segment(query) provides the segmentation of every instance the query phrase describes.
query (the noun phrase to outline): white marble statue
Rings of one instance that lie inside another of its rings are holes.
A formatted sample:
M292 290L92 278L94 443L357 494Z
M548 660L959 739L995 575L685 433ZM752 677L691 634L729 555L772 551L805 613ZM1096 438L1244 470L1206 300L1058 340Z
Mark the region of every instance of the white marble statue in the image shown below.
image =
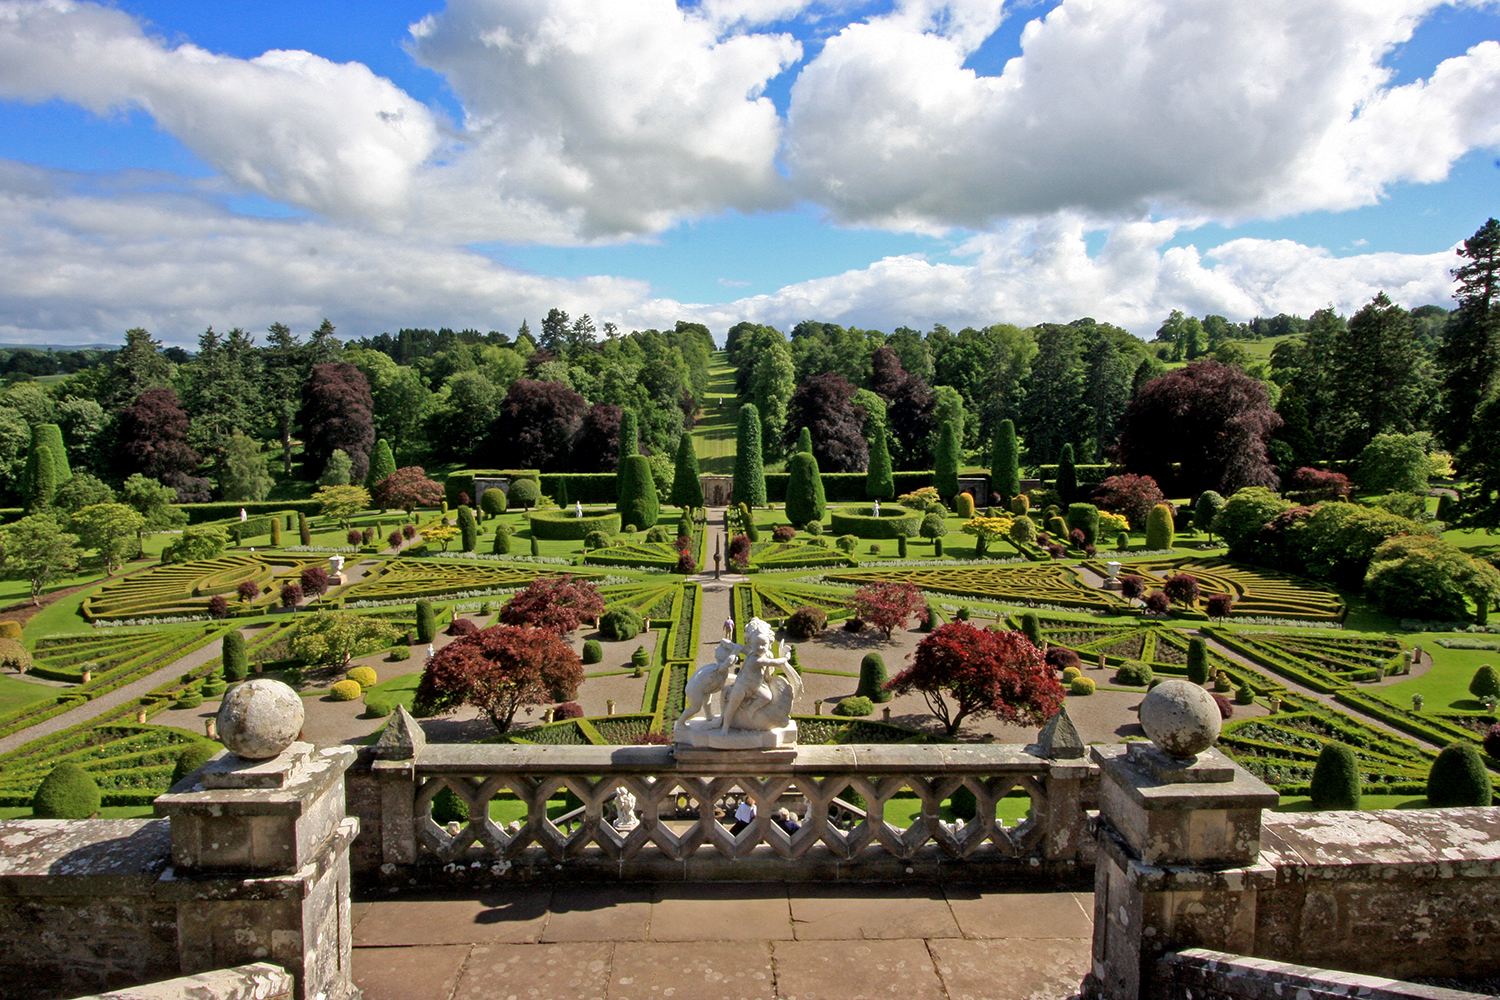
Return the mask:
M791 665L784 641L773 656L774 629L765 621L754 617L745 628L746 643L739 644L727 639L720 641L715 662L701 666L689 681L689 706L674 728L674 740L680 745L726 749L766 749L794 744L797 725L791 721L792 706L802 687L801 677ZM710 710L704 720L695 717L707 704L714 690L724 691L722 709L716 719ZM736 656L742 661L730 679L730 669Z
M584 517L583 510L581 506L581 501L575 501L575 518L581 519Z
M629 790L622 788L616 793L615 804L616 816L612 824L618 831L627 832L636 828L639 824L639 820L635 814L636 802L635 798Z
M880 502L878 498L873 499L873 515L878 518L880 515Z

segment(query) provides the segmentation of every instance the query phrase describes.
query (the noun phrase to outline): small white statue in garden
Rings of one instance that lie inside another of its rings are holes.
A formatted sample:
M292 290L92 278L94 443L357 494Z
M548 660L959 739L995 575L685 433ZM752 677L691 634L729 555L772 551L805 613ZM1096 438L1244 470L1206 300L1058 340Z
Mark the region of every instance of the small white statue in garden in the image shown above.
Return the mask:
M728 680L731 671L738 661L737 656L740 647L729 638L719 641L714 662L700 666L688 680L685 694L686 708L676 724L681 726L697 716L700 711L710 723L714 721L713 695L723 690Z
M873 513L875 517L880 517L880 502L878 498L873 499Z
M244 523L247 519L247 513L245 509L241 508L239 512L239 520Z
M626 832L634 829L639 825L639 821L635 814L636 802L635 798L629 790L622 788L616 793L615 801L616 819L612 822L617 831Z
M575 517L581 519L582 519L584 515L581 505L581 501L575 501Z

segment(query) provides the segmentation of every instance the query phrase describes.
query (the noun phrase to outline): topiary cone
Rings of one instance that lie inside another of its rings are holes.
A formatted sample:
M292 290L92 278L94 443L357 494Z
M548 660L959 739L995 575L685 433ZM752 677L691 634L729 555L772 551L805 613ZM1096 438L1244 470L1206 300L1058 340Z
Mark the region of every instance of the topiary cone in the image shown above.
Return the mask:
M1311 778L1310 795L1313 808L1320 810L1356 810L1360 808L1361 791L1357 760L1352 750L1343 744L1329 743L1324 747L1317 761Z
M1488 806L1492 803L1492 784L1478 749L1470 743L1458 743L1449 746L1438 755L1430 770L1426 793L1430 806L1437 807Z

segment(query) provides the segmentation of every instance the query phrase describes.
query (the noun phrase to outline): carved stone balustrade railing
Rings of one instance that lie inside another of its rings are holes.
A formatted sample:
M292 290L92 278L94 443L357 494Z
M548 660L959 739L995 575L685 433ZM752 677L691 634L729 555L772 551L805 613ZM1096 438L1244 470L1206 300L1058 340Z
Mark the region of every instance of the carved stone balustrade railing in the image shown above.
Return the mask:
M388 866L442 865L483 878L740 879L805 880L895 878L1069 878L1092 870L1094 847L1087 812L1097 800L1098 766L1084 760L1050 760L1015 745L854 745L803 747L781 759L729 753L681 762L667 746L426 745L419 736L404 747L378 747L370 775L380 792L362 797L368 810L378 801L380 816L361 819L380 832L380 861ZM447 787L468 805L469 821L442 826L429 815L433 799ZM961 786L973 793L975 817L961 824L942 822L942 806ZM1015 789L1031 798L1028 818L1011 827L997 817L997 804ZM526 812L524 818L505 826L490 817L490 802L512 796ZM581 802L569 824L548 816L548 803L569 792ZM723 806L743 799L756 806L756 818L735 836L732 811ZM801 827L789 833L772 820L776 809L790 805ZM909 802L888 822L885 814L896 796L920 802L914 817ZM635 822L620 814L621 792L633 797Z

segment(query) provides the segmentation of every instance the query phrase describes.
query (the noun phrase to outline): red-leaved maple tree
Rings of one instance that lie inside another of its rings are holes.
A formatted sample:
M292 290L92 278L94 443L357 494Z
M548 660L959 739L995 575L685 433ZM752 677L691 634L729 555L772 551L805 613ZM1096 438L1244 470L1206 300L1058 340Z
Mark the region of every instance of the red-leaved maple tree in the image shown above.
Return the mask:
M955 621L937 628L918 644L912 665L888 682L888 687L898 695L914 690L920 691L934 715L943 723L949 736L956 735L967 717L994 717L1008 724L1040 726L1062 706L1064 692L1037 648L1021 632L996 632Z
M372 497L381 509L403 509L409 515L418 507L435 507L442 503L444 495L443 486L427 476L424 469L418 465L400 468L377 483L372 488Z
M915 616L923 620L926 616L926 607L922 592L914 583L898 583L891 581L880 581L855 591L848 605L856 616L867 624L883 630L887 639L891 638L894 629L905 626L908 620Z
M574 699L584 677L579 655L553 631L525 626L497 625L453 640L434 655L425 668L414 700L420 714L439 714L467 704L485 713L500 733L509 730L518 709Z
M500 612L499 621L508 625L523 625L546 629L560 635L574 631L582 621L594 619L604 612L605 604L592 582L565 574L553 577L539 577L512 598Z

